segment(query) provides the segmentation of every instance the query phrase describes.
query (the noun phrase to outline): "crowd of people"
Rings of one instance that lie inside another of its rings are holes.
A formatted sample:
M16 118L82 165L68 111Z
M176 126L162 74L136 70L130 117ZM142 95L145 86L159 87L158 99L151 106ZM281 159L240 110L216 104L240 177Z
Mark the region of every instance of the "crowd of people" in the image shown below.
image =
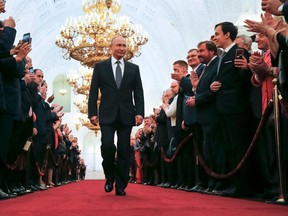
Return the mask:
M11 16L0 23L0 122L0 134L1 138L0 149L0 200L5 199L12 198L35 191L43 190L71 182L80 180L85 178L86 165L80 156L81 152L78 145L78 141L77 137L73 136L67 124L62 123L63 107L57 104L53 104L54 96L47 97L47 83L44 79L44 72L40 69L33 69L32 60L28 55L31 50L31 41L20 40L15 47L14 44L16 34L15 21ZM5 4L1 0L0 5L0 13L5 12Z
M282 15L287 19L288 13L288 3L278 0L262 0L262 9L266 12L261 16L262 22L246 20L245 27L255 35L251 36L238 34L238 28L231 22L221 22L214 27L215 34L206 41L199 42L197 47L188 51L187 60L174 61L171 86L163 92L162 105L153 109L153 114L144 118L144 125L131 139L132 165L130 171L130 182L140 183L201 193L233 197L255 197L267 200L285 200L287 195L285 191L287 184L286 180L288 155L287 134L287 80L287 48L288 28ZM273 107L278 103L273 96L273 90L278 77L278 91L275 98L280 98L280 111L279 116L273 112ZM252 43L257 43L258 49L254 53L251 49ZM278 136L275 132L279 125L281 130ZM277 155L277 147L281 153ZM283 59L279 65L279 58ZM281 170L277 169L281 163ZM280 144L276 143L277 137Z

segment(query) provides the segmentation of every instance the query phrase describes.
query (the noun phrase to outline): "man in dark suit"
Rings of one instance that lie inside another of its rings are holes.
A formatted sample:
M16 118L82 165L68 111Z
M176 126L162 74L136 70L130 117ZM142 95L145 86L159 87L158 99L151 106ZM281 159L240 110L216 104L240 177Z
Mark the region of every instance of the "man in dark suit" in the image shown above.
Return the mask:
M201 76L197 80L197 86L195 86L195 93L196 93L194 97L189 97L186 102L186 106L196 107L197 111L197 116L196 117L197 121L201 126L203 137L203 142L197 143L201 151L202 156L208 165L213 170L217 172L217 167L214 155L216 153L219 151L216 140L217 136L217 127L218 129L217 120L217 111L215 101L215 93L210 90L211 83L215 80L218 63L219 59L217 56L217 47L213 42L209 41L203 41L198 44L198 55L200 62L206 64ZM216 185L216 181L212 178L208 178L207 174L199 166L199 179L195 187L188 191L197 192L204 192L205 188L208 193L215 189Z
M234 42L237 35L237 27L229 22L224 22L216 25L214 41L216 44L217 48L221 48L224 50L224 54L220 58L217 70L216 80L211 84L210 89L214 92L216 92L216 104L220 126L220 130L222 131L225 154L227 158L226 167L226 172L230 171L236 167L244 155L248 145L248 129L247 125L248 120L249 96L250 80L251 74L247 69L247 61L246 56L241 56L238 60L235 55L238 46ZM222 195L233 196L239 196L246 195L245 192L248 192L246 174L245 169L243 168L235 175L229 179L226 185L226 189L222 191Z
M3 21L4 28L0 31L0 49L1 53L0 62L0 72L2 81L0 84L0 95L3 95L0 100L0 105L5 105L4 109L1 109L0 116L0 135L1 139L0 152L0 199L5 199L10 197L1 190L6 186L6 172L7 170L5 166L7 162L7 156L9 145L10 140L12 135L13 123L14 119L17 118L20 113L20 80L22 77L24 69L24 65L22 61L25 56L31 51L31 46L27 43L19 43L13 50L12 48L16 34L15 25L16 25L14 20L11 16L10 18ZM14 57L11 55L15 55Z
M101 153L103 160L102 164L106 179L105 187L104 188L106 192L112 192L115 179L116 181L116 195L124 196L127 194L124 190L127 186L129 180L130 140L131 129L134 125L138 126L142 123L144 114L144 100L142 83L138 66L124 60L125 55L127 50L126 39L121 36L117 36L111 40L110 48L112 52L112 57L95 65L90 90L88 104L88 116L92 124L97 125L99 120L101 128ZM101 98L99 110L99 115L98 112L97 101L99 96L98 92L99 88L101 92ZM116 151L114 140L114 135L117 131L117 156L115 155ZM115 162L115 156L117 157Z

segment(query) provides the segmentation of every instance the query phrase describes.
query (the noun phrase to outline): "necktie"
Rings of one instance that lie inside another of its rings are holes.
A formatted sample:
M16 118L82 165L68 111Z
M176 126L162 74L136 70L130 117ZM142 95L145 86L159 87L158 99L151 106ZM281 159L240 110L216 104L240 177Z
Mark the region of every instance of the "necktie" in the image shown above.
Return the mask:
M117 63L116 70L116 83L118 88L119 88L121 83L122 77L122 73L120 65L120 61L115 62Z
M226 53L224 50L222 54L220 57L218 64L217 73L217 77L219 75L219 71L221 64L222 60L226 54Z

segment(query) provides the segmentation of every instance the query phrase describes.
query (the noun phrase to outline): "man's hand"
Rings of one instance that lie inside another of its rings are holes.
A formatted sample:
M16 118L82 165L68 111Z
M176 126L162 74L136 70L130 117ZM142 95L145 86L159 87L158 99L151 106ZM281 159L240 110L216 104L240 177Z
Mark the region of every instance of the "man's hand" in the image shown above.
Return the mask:
M270 67L264 62L262 57L260 53L258 52L254 52L250 57L249 59L250 61L248 65L251 71L256 74L259 79L262 79L268 75L269 75L269 69Z
M247 70L248 68L248 62L246 58L242 56L240 57L242 58L237 58L234 60L234 64L236 68L239 68L243 70Z
M38 128L33 128L32 135L32 136L36 136L38 132L37 129Z
M197 88L199 80L198 76L196 72L192 72L190 76L190 80L193 88Z
M90 122L94 125L97 126L99 124L98 117L97 116L93 116L90 118Z
M0 2L0 13L5 13L6 12L5 9L5 4L2 0L2 2Z
M20 48L23 43L23 42L24 41L20 40L15 48L11 49L10 52L11 57L12 56L18 53L18 52Z
M26 85L30 83L31 83L32 80L35 79L35 75L33 74L28 73L26 72L23 78L26 84Z
M279 16L283 14L281 11L278 11L278 8L284 3L279 0L262 0L261 7L262 5L262 10L270 13L274 15L275 15Z
M214 92L218 92L221 87L222 84L218 81L214 81L210 86L210 90Z
M135 122L136 126L137 126L141 125L143 121L143 117L140 115L136 115L135 118Z
M19 62L23 60L32 49L31 50L31 45L26 42L27 43L22 44L16 56L15 57L16 61Z
M190 107L194 107L196 104L195 100L195 96L191 97L190 97L187 99L185 104Z
M57 113L61 111L63 108L64 107L57 104L53 104L52 106L53 108L53 112L57 112Z

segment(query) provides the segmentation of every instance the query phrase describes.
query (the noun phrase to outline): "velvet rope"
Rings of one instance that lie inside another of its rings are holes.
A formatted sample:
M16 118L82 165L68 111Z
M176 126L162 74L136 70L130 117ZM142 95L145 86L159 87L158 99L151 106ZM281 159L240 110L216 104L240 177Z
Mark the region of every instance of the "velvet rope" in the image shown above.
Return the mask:
M225 174L220 174L213 171L207 164L203 158L199 150L198 145L198 144L195 139L195 136L191 133L183 139L181 143L177 146L175 154L170 158L167 158L163 149L164 148L161 148L161 152L162 158L165 162L169 163L173 162L178 155L182 149L184 145L185 145L191 140L193 140L193 144L194 150L202 167L203 167L205 171L209 176L219 179L223 179L228 178L235 174L246 162L252 150L256 144L262 131L268 120L269 116L270 116L273 109L273 102L271 101L270 100L261 119L253 138L246 152L241 160L235 168L231 171Z
M225 174L221 174L217 173L210 169L200 153L197 143L196 144L195 139L193 136L194 144L194 149L198 158L199 161L202 166L207 174L212 177L219 179L225 179L230 177L240 170L246 162L252 150L256 144L261 133L268 120L269 116L270 116L273 109L272 101L270 101L265 110L264 114L263 114L259 124L252 140L246 152L241 160L235 168L229 172Z
M190 134L186 136L176 148L176 150L173 156L170 158L167 157L163 149L163 147L161 147L161 155L164 162L168 163L172 163L181 151L184 146L185 145L189 142L188 141L192 140L193 136L193 135L191 132Z

